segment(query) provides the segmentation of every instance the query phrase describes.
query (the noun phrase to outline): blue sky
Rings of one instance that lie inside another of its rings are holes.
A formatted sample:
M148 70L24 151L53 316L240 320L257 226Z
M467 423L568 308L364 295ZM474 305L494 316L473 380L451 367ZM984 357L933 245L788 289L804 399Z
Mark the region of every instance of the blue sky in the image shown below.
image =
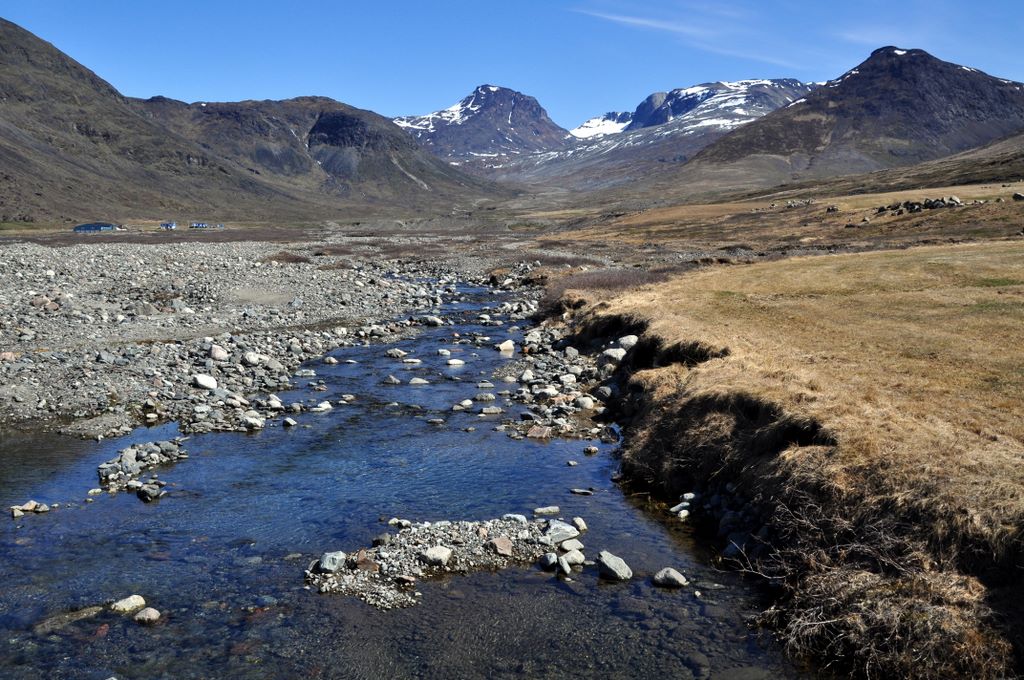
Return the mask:
M163 95L188 101L281 98L311 94L328 96L387 115L424 113L449 106L481 83L509 86L537 97L556 122L568 128L608 110L631 110L650 92L717 80L785 76L814 82L833 78L864 60L873 48L889 44L925 49L943 59L969 65L1001 77L1024 81L1024 14L1016 1L862 0L855 2L670 0L662 2L604 0L489 2L485 0L284 3L253 0L246 2L175 0L170 2L51 0L8 0L0 5L0 15L47 39L131 97Z

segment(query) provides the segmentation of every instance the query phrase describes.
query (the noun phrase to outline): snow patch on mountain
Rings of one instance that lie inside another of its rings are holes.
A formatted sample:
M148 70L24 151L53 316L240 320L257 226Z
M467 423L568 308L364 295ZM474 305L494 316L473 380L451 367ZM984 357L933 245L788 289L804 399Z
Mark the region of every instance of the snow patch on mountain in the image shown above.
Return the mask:
M601 116L590 119L570 131L570 135L578 139L596 139L607 135L619 133L629 125L632 119L632 114L628 112L610 112Z

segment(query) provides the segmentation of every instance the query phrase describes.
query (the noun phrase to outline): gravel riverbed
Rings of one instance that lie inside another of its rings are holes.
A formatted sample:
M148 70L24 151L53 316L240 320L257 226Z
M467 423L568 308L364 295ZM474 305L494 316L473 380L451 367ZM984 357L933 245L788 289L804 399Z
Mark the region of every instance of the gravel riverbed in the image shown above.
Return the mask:
M340 346L393 339L421 322L417 319L390 321L414 310L430 310L454 291L454 283L466 276L451 265L430 262L366 261L328 255L275 258L281 244L247 243L137 245L124 243L84 244L56 249L28 243L0 246L0 425L48 422L82 436L111 436L125 433L138 424L178 420L184 432L252 429L289 407L269 400L251 404L243 395L264 394L287 388L297 365Z

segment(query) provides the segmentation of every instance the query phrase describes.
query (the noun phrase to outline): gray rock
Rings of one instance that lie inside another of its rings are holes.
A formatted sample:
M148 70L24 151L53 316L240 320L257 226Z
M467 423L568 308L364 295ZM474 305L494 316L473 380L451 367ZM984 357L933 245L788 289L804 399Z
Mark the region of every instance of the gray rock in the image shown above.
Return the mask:
M141 624L147 625L156 623L161 618L161 613L153 607L146 607L137 613L133 618L134 621Z
M548 571L552 570L558 565L558 558L557 553L549 552L544 554L539 558L538 563L541 568Z
M627 580L633 577L633 572L625 562L619 557L607 551L602 551L598 554L597 563L600 575L603 577L614 580Z
M318 571L325 573L334 573L341 569L344 565L347 557L346 553L341 551L324 553L320 558L317 565Z
M143 597L134 593L133 595L117 601L110 605L110 609L115 612L120 613L130 613L145 607L146 603Z
M560 546L562 550L567 551L580 550L580 551L584 549L584 544L575 538L574 538L563 541Z
M437 545L430 548L420 553L420 559L430 566L442 567L446 566L452 554L452 550L444 546Z
M637 335L630 334L622 337L618 339L618 343L621 348L627 351L636 345L639 339Z
M653 582L656 586L668 588L679 588L687 586L689 582L681 573L670 567L666 567L658 571L653 577Z
M538 516L553 515L557 515L561 512L559 506L542 506L534 509L533 513Z
M565 553L561 558L569 565L582 565L585 561L585 556L579 549L574 549Z
M559 544L570 539L573 539L579 536L579 531L573 526L565 522L558 520L550 520L544 535L554 544Z
M210 390L215 390L218 386L218 381L210 375L204 374L193 374L192 379L193 385L199 388Z
M628 351L622 348L610 348L603 351L601 356L603 360L615 363L620 363Z

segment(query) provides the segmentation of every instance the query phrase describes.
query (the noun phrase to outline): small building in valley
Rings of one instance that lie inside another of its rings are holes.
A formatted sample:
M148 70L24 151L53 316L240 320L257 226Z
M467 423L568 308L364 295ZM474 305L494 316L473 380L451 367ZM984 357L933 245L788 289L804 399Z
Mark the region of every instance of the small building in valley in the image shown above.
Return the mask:
M72 229L76 233L87 233L113 231L116 229L116 225L111 223L97 222L92 223L86 223L77 225Z

